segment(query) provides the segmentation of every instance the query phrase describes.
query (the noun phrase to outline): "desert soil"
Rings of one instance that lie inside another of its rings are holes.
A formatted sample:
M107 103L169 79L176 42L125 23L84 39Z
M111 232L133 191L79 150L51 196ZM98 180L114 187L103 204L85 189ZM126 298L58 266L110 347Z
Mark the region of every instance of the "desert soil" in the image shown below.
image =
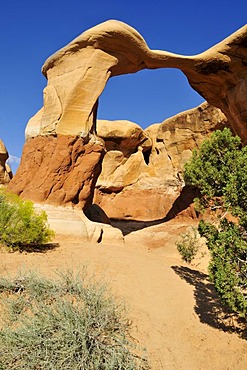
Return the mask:
M207 269L208 255L198 259L191 265L182 263L175 244L180 234L188 228L188 221L178 220L173 220L168 222L144 228L140 230L129 232L125 230L125 244L102 244L83 242L79 236L57 234L54 243L54 248L40 252L22 252L6 253L3 249L0 253L0 275L16 274L18 270L33 269L47 275L52 275L58 269L78 269L87 264L89 272L94 274L96 279L104 280L116 296L121 298L126 304L130 317L133 322L133 335L141 346L146 348L152 370L161 370L166 369L173 370L245 370L247 366L247 347L241 327L231 318L226 318L212 286L207 279ZM189 226L194 226L191 220Z

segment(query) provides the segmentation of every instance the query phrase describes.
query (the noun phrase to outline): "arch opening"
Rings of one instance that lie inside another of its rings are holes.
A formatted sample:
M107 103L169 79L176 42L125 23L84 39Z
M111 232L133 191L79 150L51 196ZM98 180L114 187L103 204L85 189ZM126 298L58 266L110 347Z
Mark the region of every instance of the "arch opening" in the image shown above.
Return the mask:
M167 69L147 70L149 69L142 70L134 74L128 74L119 76L115 76L108 81L103 92L99 98L98 119L115 120L128 120L136 123L144 129L154 123L159 123L177 114L201 104L204 100L197 92L190 87L186 77L180 70L169 68Z

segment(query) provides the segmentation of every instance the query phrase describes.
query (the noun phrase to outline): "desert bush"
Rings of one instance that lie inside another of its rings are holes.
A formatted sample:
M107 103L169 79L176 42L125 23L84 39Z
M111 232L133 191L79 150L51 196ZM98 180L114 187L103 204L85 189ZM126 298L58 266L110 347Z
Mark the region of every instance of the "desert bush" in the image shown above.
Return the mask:
M213 207L218 206L230 211L235 215L242 217L246 216L247 210L247 147L241 147L241 142L239 136L233 136L230 130L226 128L222 131L217 130L209 139L204 141L199 150L194 150L190 161L185 164L184 173L185 182L199 188L201 195L200 202L202 207L208 206L210 201Z
M225 128L222 132L218 130L214 132L210 139L205 140L202 144L199 150L195 150L193 151L191 160L185 164L184 175L185 181L199 188L201 194L211 198L224 195L226 186L229 182L229 175L236 173L239 156L241 149L241 142L239 137L232 135L229 129Z
M191 263L197 253L199 248L198 233L196 228L193 228L192 231L181 234L181 236L180 240L176 242L177 249L181 256L184 261L188 263Z
M91 370L100 369L104 370L123 369L129 370L140 369L149 369L146 360L140 355L141 351L130 339L129 331L130 327L130 322L126 316L126 312L123 306L116 302L104 286L95 282L87 276L85 272L74 274L69 270L53 280L32 274L19 275L13 279L5 278L0 279L0 292L2 300L2 308L4 312L2 326L0 333L0 363L3 370L12 369L24 370L45 369L59 370L63 369L80 370Z
M45 212L39 212L35 211L33 202L21 200L17 195L9 194L2 190L0 194L0 243L13 250L20 249L23 245L40 244L50 241L54 234L47 224L47 216Z
M245 317L247 312L247 242L243 237L241 228L237 225L224 219L222 219L217 227L205 221L200 221L198 229L201 236L207 237L207 245L211 254L211 259L209 265L209 276L222 300L232 311L236 312L241 316Z
M211 253L211 259L209 267L209 274L221 299L235 312L242 316L246 316L247 310L247 147L241 147L240 138L232 135L230 129L225 129L222 131L216 131L209 140L204 141L199 151L194 151L191 160L185 165L184 176L186 182L195 186L199 189L201 196L197 201L201 209L210 206L211 210L217 209L221 210L220 218L215 220L215 224L207 222L201 221L199 225L199 231L202 236L206 237L208 247ZM228 212L235 217L235 222L229 222L225 217Z

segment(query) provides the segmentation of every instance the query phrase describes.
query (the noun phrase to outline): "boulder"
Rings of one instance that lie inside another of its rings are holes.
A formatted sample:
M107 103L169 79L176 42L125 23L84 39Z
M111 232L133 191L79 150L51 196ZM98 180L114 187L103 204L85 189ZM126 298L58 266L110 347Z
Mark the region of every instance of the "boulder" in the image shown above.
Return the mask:
M9 166L6 162L8 160L9 156L8 152L2 140L0 138L0 185L6 185L9 183L13 176L11 169Z
M152 144L149 138L140 126L130 121L126 120L116 120L112 121L108 120L97 120L97 132L98 136L104 139L107 151L121 148L121 152L135 152L139 145L145 148L145 150L150 149Z

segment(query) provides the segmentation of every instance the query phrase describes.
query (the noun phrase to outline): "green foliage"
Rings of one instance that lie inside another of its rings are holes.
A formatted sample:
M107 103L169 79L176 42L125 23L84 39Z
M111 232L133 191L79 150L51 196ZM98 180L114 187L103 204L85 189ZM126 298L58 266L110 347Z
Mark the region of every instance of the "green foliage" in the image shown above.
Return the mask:
M131 322L127 319L125 309L111 297L104 286L94 282L88 278L85 272L74 274L70 271L60 275L57 279L53 280L30 274L19 276L13 279L5 278L0 279L0 296L3 302L4 320L0 334L0 363L3 370L12 369L24 370L39 369L51 369L55 370L66 369L81 370L85 369L90 370L99 369L103 370L124 369L129 370L149 368L145 359L141 356L142 350L136 347L130 339L129 331Z
M211 253L211 261L209 267L210 277L214 284L217 291L222 299L230 308L241 316L246 316L247 310L247 195L247 147L241 147L240 138L232 136L229 128L222 131L216 131L211 138L203 143L199 151L194 151L191 160L186 164L184 173L185 181L197 187L200 191L201 197L197 202L202 209L209 206L213 209L220 208L222 212L226 212L221 217L220 221L215 225L201 221L199 225L199 231L202 236L206 237L208 247ZM227 212L237 217L235 223L227 221L224 217Z
M176 243L177 249L181 256L184 261L188 263L191 263L199 249L197 231L194 227L192 231L193 232L188 232L181 235L181 240L177 242Z
M227 184L224 190L224 198L227 205L231 209L232 213L240 218L240 222L247 231L247 146L239 150L239 155L236 160L236 168L235 172L228 172L228 179Z
M0 196L0 243L13 250L18 249L25 245L36 244L42 244L50 241L54 234L47 225L47 216L45 212L37 213L35 210L32 202L22 200L15 195L6 193L5 191L1 191Z
M239 137L232 136L231 131L225 128L223 131L217 131L212 135L210 139L204 141L199 151L194 150L190 161L185 164L184 174L185 182L196 186L200 191L203 197L202 201L205 206L205 200L210 200L214 197L223 197L225 207L231 207L237 215L243 211L247 212L247 148L241 148Z
M242 228L232 222L222 219L219 226L217 228L208 222L200 221L198 230L201 236L207 237L207 245L211 253L211 260L209 266L209 272L211 280L214 284L216 289L220 296L223 302L229 306L231 310L240 314L240 316L246 316L247 310L247 242L243 237Z

